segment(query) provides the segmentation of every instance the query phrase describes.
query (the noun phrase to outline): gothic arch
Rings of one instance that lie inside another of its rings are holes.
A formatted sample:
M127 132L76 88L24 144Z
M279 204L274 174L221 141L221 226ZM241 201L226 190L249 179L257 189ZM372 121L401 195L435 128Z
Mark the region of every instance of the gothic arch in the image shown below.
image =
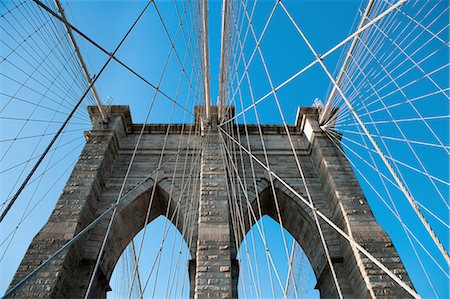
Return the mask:
M297 246L300 245L289 231L280 225L279 222L270 215L265 213L254 223L246 233L244 239L239 246L238 251L240 258L240 263L241 267L239 275L243 275L243 271L247 270L245 264L250 263L247 261L243 261L243 259L248 260L249 257L243 252L248 251L251 246L250 251L255 250L260 253L259 258L265 259L262 246L263 246L262 239L255 226L261 226L263 222L266 235L266 244L269 250L273 250L275 246L282 247L280 244L282 236L279 230L283 229L288 243L288 253L291 249L288 239L292 239L292 242L296 242ZM301 278L302 289L311 292L314 288L317 281L317 278L309 258L304 253L304 247L300 246L302 254L302 269L295 269L299 264L294 262L291 275L298 274L298 270L309 276L293 277L296 282L299 282ZM285 256L284 249L279 252L271 252L273 264L277 267L281 267L282 272L277 273L280 275L282 284L285 284L285 277L282 276L287 273L287 266L288 259L284 260ZM268 265L264 262L259 267L259 275L254 272L252 277L248 277L253 273L248 273L246 279L260 279L259 283L266 288L265 283L268 283L269 277L269 271L273 270L272 262ZM284 289L277 290L279 283L276 282L277 278L272 273L272 279L274 287L275 297L282 297ZM305 284L304 278L313 279ZM304 267L305 266L303 257L306 257L306 271ZM240 285L240 294L242 294L242 285ZM251 237L250 235L252 231L255 236ZM244 241L251 242L251 245L247 242L244 246ZM258 261L252 260L252 263L258 263ZM289 279L289 285L292 285L292 281ZM253 258L252 253L250 253L250 258ZM306 285L307 289L303 289ZM297 286L297 291L300 289ZM289 292L287 294L289 299ZM247 286L249 284L247 280Z
M289 195L279 188L274 181L275 189L275 193L278 201L283 228L290 234L301 247L305 253L318 280L322 272L326 267L326 261L323 248L318 231L310 212L304 208L306 206L294 197ZM245 236L256 222L260 220L264 215L268 216L280 225L277 209L275 205L272 189L268 186L269 182L265 181L266 186L259 194L259 198L261 207L262 215L259 215L256 195L251 202L252 209L255 213L256 219L251 215L252 222L249 224L249 214L243 215L247 221L245 228Z
M188 273L188 262L190 259L190 254L189 245L179 229L175 226L173 222L162 213L147 224L147 230L145 239L143 245L140 259L141 263L139 270L141 282L141 286L145 287L144 298L156 291L155 297L164 296L159 292L167 289L167 283L173 280L180 279ZM127 285L126 281L130 282L134 268L134 262L129 242L114 266L109 282L112 293L108 293L108 296L114 294L115 298L125 291L128 295L130 284ZM161 251L160 262L165 261L165 256L171 251L171 247L175 245L177 249L179 245L180 251L173 252L173 261L171 273L160 271L169 266L165 264L158 265L156 258L158 254L161 240L165 236L164 246ZM184 286L177 285L171 286L170 291L176 293L183 290L185 295L189 293L189 282ZM137 255L141 242L142 233L145 225L134 238L135 248ZM125 252L128 252L128 258L132 258L126 263L121 263L121 259L126 257ZM153 285L157 281L152 281L158 271L159 277L157 284ZM128 271L121 274L122 268L128 264ZM137 281L135 279L135 291L139 292ZM148 262L156 263L150 267ZM165 231L161 228L165 225ZM174 235L177 240L173 239ZM151 286L154 286L154 291Z
M172 198L170 198L167 192L157 184L150 211L148 222L145 222L148 206L150 204L153 185L152 183L146 190L135 195L130 196L126 200L118 209L107 244L112 244L107 246L108 254L106 255L110 261L105 261L108 266L105 274L109 277L112 272L111 267L114 268L115 264L123 251L135 236L147 225L159 216L164 216L169 206L169 211L168 215L172 215L175 211L174 207L176 204ZM182 223L173 221L171 222L181 233L182 229ZM178 212L182 214L180 218L183 219L183 211Z
M182 233L183 229L183 225L182 221L175 222L175 219L170 220L170 215L173 215L178 201L182 202L182 198L174 198L174 196L169 196L169 191L164 188L164 182L158 182L152 199L152 195L154 184L152 180L148 180L145 184L130 193L119 206L106 244L99 269L97 272L98 288L97 293L101 294L109 290L109 283L111 276L118 261L123 252L134 237L147 225L160 216L165 216L168 208L169 221L175 226L180 234L184 237ZM88 239L83 258L87 260L98 254L110 217L107 217L90 233ZM89 275L80 275L78 284L81 292L86 290ZM82 264L81 273L92 273L93 261ZM147 210L151 200L152 201L147 223L145 223L147 215ZM180 208L180 215L179 219L183 219L184 213ZM185 243L189 245L188 240L184 239ZM108 197L108 189L104 192ZM75 296L79 295L82 296L82 293L76 293ZM97 292L93 290L94 294Z

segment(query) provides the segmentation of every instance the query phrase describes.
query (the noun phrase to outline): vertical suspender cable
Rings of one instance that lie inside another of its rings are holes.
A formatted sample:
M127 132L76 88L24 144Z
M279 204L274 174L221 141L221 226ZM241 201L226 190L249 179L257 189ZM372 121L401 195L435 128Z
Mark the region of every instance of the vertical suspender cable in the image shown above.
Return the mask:
M223 117L222 113L224 108L223 106L225 102L225 92L227 80L227 71L228 67L226 66L226 62L227 58L224 54L229 50L225 48L228 44L226 41L228 29L227 23L228 7L228 0L223 0L222 15L221 43L220 61L219 78L219 96L217 104L218 108L218 113L219 117Z
M343 76L347 66L350 60L350 57L355 49L360 33L354 36L351 44L341 68L337 77L336 82L339 84ZM324 108L320 116L319 122L322 123L329 116L331 103L333 97L336 92L336 88L334 85L331 92L329 95ZM365 24L369 16L375 0L370 0L362 17L359 25L357 29L361 29Z
M208 15L207 0L202 0L201 5L202 3L202 10L203 14L202 23L202 33L203 49L203 53L204 75L203 73L204 81L204 100L206 115L208 122L210 118L211 101L210 96L210 83L209 60L209 50L208 27Z
M63 22L74 50L78 59L78 61L82 69L87 81L90 86L92 82L92 79L87 68L78 46L72 32L72 30L68 22L63 8L59 0L54 0L57 7L60 15L64 22ZM100 98L94 85L92 83L91 90L95 100L100 112L103 122L107 123L108 121L107 117L105 112Z

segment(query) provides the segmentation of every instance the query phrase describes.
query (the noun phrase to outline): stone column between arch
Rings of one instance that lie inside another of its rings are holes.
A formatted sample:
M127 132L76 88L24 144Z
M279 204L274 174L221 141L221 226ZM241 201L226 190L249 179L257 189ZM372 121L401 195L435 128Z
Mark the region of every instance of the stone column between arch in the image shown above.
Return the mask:
M220 142L220 136L215 123L211 128L206 128L202 150L201 159L200 188L200 194L198 224L198 233L196 259L193 263L195 263L195 285L191 285L191 291L194 287L194 298L228 298L237 297L237 275L236 270L238 267L234 258L236 253L232 244L231 227L229 213L226 172ZM191 263L191 278L193 265Z

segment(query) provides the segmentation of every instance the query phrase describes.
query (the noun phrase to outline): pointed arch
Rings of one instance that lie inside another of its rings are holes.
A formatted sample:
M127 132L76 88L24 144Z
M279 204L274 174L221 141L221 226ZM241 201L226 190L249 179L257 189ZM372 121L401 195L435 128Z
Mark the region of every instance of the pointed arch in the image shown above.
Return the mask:
M97 275L96 289L98 294L104 294L104 292L110 290L109 283L115 267L119 259L127 247L136 235L147 225L159 217L167 215L166 219L177 228L178 232L184 239L185 244L190 244L191 233L183 230L184 225L183 221L185 212L184 208L187 203L186 197L183 197L181 192L169 192L166 186L171 185L164 181L168 179L160 180L155 187L153 179L148 179L137 188L133 189L118 207L116 215L105 248ZM111 217L105 217L101 223L89 234L83 257L80 273L90 273L94 261L88 259L93 256L97 256L101 243L101 236L103 236L109 221ZM78 284L81 296L87 282L86 278L90 276L80 274ZM117 196L116 190L106 190L101 197L106 197ZM175 213L179 213L178 217L174 217Z
M107 292L107 298L126 298L132 291L138 298L142 290L144 298L153 296L170 298L175 297L188 297L190 293L189 272L189 261L191 257L188 243L186 243L185 238L171 220L164 215L160 215L147 224L147 233L143 239L143 228L134 238L134 244L136 252L133 252L133 248L131 243L126 247L116 264L110 278L111 292ZM142 252L137 268L136 265L136 257L133 255L138 252L141 242L143 242Z
M330 268L327 261L317 226L314 221L312 211L300 200L280 183L276 181L273 182L274 189L273 191L270 182L266 179L260 179L258 182L258 196L255 195L249 199L250 205L246 207L245 224L245 233L247 234L254 224L264 216L268 216L278 223L282 222L284 228L294 239L300 246L313 269L317 282L316 288L320 291L322 297L329 297L337 296L336 287L332 281ZM338 273L339 287L349 289L350 287L349 283L342 265L343 259L341 247L341 239L338 234L324 223L321 222L321 228L326 240L333 264ZM317 206L322 210L331 215L333 210L326 200L319 200ZM304 188L300 185L291 184L302 194ZM278 208L276 207L275 200L277 200Z
M279 298L289 293L293 296L288 298L304 298L306 294L310 298L318 298L318 293L314 290L316 285L317 280L311 264L303 250L293 236L284 228L271 216L264 214L247 232L244 239L238 249L238 255L240 263L239 295L248 298L256 298L265 297L269 295ZM284 230L289 251L289 256L286 256L286 252L281 249L280 245L283 241L280 229ZM266 231L262 237L259 230ZM259 289L251 289L254 284ZM290 262L292 266L291 270L288 270ZM245 283L246 289L244 290L243 283ZM298 259L291 260L294 256Z

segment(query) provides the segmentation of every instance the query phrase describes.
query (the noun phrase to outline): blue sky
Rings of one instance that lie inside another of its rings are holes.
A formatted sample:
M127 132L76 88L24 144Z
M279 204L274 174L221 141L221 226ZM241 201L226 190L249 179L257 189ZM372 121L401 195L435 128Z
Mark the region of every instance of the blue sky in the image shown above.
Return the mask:
M341 119L339 128L344 132L343 147L353 164L367 179L355 171L377 219L393 240L417 290L425 298L433 298L433 293L400 226L381 201L380 197L388 200L389 196L398 199L400 213L405 216L404 220L447 273L447 277L419 247L418 251L440 297L448 298L448 268L445 263L411 211L403 195L388 182L383 182L375 171L361 160L371 161L371 152L354 144L352 140L362 144L368 140L355 134L357 128L349 126L353 119ZM31 206L40 203L20 227L0 263L0 292L5 290L31 239L45 222L60 193L84 142L82 132L91 126L84 110L90 102L86 100L56 145L65 145L47 160L37 174L46 172L26 189L1 228L2 241L14 230L30 197ZM15 100L1 111L1 140L7 140L19 136L39 135L45 132L46 136L11 142L1 142L1 198L8 198L17 187L16 178L21 177L32 167L31 163L8 169L40 153L60 124L56 122L48 124L37 120L62 121L64 114L42 109L34 111L34 106ZM358 11L360 1L286 1L285 4L318 53L324 53L345 38L356 28L355 19L359 22ZM83 32L109 51L114 49L145 4L143 1L71 1L65 4L69 20ZM260 45L274 84L278 85L315 59L281 8L277 9ZM155 85L158 80L170 47L154 7L150 7L116 56ZM119 105L130 105L134 123L143 122L154 91L114 61L95 83L101 97L106 102ZM310 106L315 98L325 100L330 90L330 81L318 64L317 64L277 92L287 123L294 124L298 106ZM32 67L39 61L29 63L12 55L1 66L1 82L3 108L11 94L19 90L17 97L31 101L38 101L31 90L24 90L10 78L15 78L29 87L44 91L46 82ZM428 179L407 167L400 165L400 169L412 193L434 214L448 223L449 211ZM211 68L211 99L215 103L218 93L222 1L209 1L210 64ZM449 194L448 153L441 148L414 144L413 146L427 170L445 183L435 183L448 205ZM412 15L416 13L431 30L448 42L448 9L445 2L426 5L421 1L404 6L404 12ZM429 73L448 62L448 47L443 49L437 40L427 43L429 36L425 33L414 40L415 35L406 36L404 43L412 45L404 50L411 54L423 44L428 43L413 58L418 61L430 53L435 53L421 65ZM176 109L173 118L169 119L172 104L159 94L148 122L159 123L193 121L190 117L184 118L182 110ZM448 116L448 101L440 93L415 102L415 106L425 117ZM271 90L260 57L257 53L249 69L255 100ZM405 143L376 138L384 151L390 150L394 158L420 170L420 164ZM107 59L105 55L88 43L77 37L91 74L96 74ZM178 61L172 55L160 88L174 98L180 74ZM272 220L265 220L271 250L282 269L286 265L284 250L275 246L281 241L277 226ZM263 123L281 124L281 118L277 111L274 97L270 96L257 106ZM420 124L407 122L401 127L411 140L435 143L427 128ZM177 18L172 1L156 1L171 35L176 34ZM257 6L253 23L256 34L260 34L274 2L261 0ZM426 79L418 81L405 89L408 98L414 98L434 91L432 82ZM429 120L429 124L445 145L449 144L449 118ZM21 32L32 32L38 23L24 23L25 28L7 31L11 23L4 23L2 29L3 44L15 45L13 36ZM429 213L424 213L448 250L448 228ZM448 66L432 75L432 79L448 93ZM335 74L339 59L347 47L343 47L324 60L325 65ZM374 99L374 93L367 86L362 93L358 88L347 87L348 95L358 90L351 100ZM379 129L387 136L401 137L392 124L381 124L377 127L368 125L372 133ZM383 75L375 59L359 57L373 73L373 81ZM410 118L415 115L412 106L402 105L391 111L398 118ZM152 262L157 248L148 239L145 244L147 253L141 264L146 265ZM397 79L402 86L424 76L417 70ZM158 234L164 225L162 218L148 226L156 240L162 238ZM405 34L400 26L394 22L386 31L394 38ZM397 60L388 66L396 77L411 66L407 63L396 70ZM251 104L248 84L241 85L244 107ZM255 45L253 37L249 35L244 52L246 59L251 55ZM388 105L402 102L402 95L395 92L385 100ZM373 115L374 119L364 118L367 122L383 121L390 118L386 113ZM50 47L41 39L29 40L29 47ZM312 288L315 282L306 264L306 288ZM181 58L185 55L181 35L175 43ZM188 89L186 78L181 78L180 94L187 94ZM19 2L6 2L0 9L2 14ZM387 54L397 51L388 41L382 47ZM383 174L390 177L380 160L374 155L374 159ZM245 115L248 123L255 123L255 116L250 112ZM69 99L74 100L83 92L80 86ZM111 284L113 288L121 278L118 270ZM417 12L419 5L425 5L431 13ZM3 46L0 52L3 58L12 50ZM27 18L27 14L17 14L12 22ZM166 247L180 246L180 236ZM60 95L53 85L46 94ZM381 96L396 88L388 84ZM197 94L186 99L189 105L194 103ZM414 33L420 29L409 24L408 30ZM239 76L243 75L243 64L238 67ZM27 74L32 74L37 80L27 80ZM256 240L258 250L263 250L261 242ZM309 291L308 297L318 296L314 291ZM48 106L57 109L56 103L48 102ZM181 245L184 259L186 255L185 245ZM389 194L384 189L383 183L389 185ZM264 285L268 286L268 277L263 277ZM51 71L53 65L41 65ZM1 248L2 255L10 239ZM27 4L31 15L33 3ZM5 117L14 117L20 120L9 120ZM372 109L381 108L377 102ZM158 286L166 281L159 279ZM183 28L187 34L191 28ZM176 232L169 239L175 239ZM240 104L236 102L237 112Z

